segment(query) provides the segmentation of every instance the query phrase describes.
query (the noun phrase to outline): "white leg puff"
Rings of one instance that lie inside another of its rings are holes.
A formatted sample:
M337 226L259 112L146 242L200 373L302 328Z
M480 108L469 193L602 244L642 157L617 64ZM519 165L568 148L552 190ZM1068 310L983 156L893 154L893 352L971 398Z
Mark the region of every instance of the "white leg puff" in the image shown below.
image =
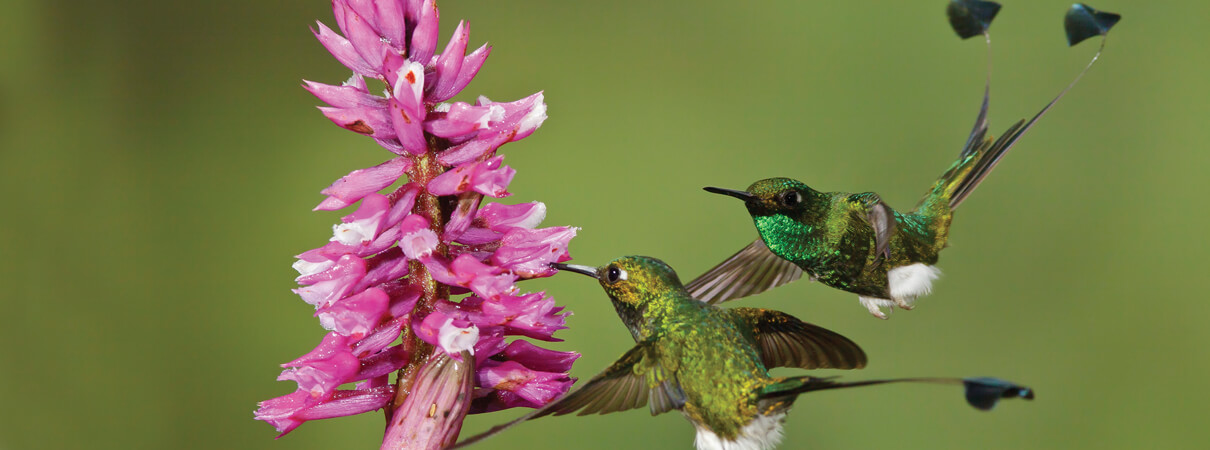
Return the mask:
M723 439L708 428L698 425L694 443L697 450L765 450L775 448L780 442L782 438L782 423L785 417L784 413L767 416L758 414L755 419L741 429L738 436L733 440Z
M940 276L941 270L932 266L921 263L893 268L888 273L889 289L895 304L904 309L912 309L916 298L927 295L931 292L932 282Z

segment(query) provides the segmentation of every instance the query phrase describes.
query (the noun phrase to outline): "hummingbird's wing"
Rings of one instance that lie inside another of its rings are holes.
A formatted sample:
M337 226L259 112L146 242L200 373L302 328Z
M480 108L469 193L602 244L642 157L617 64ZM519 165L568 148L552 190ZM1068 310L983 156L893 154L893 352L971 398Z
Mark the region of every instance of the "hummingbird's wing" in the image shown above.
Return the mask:
M771 288L783 285L801 278L803 271L793 263L774 254L760 238L737 253L687 284L685 288L692 297L703 302L714 304L759 293Z
M541 408L514 420L494 427L484 432L461 441L450 449L460 448L480 441L524 421L548 415L563 415L578 411L578 415L601 414L638 408L648 403L649 397L652 402L652 415L683 407L685 403L685 395L673 378L664 378L656 363L658 349L653 338L638 344L622 356L619 360L575 390ZM659 382L654 389L649 388L650 382Z
M895 233L897 224L894 211L875 193L871 192L851 195L848 200L856 203L856 205L864 215L865 219L873 230L875 235L875 250L876 260L868 268L872 269L890 256L890 242Z
M829 368L838 369L860 369L866 365L867 358L864 352L856 343L837 333L802 321L788 314L779 311L755 308L735 308L730 309L750 325L757 342L764 364L767 368L780 367L793 367L807 369Z

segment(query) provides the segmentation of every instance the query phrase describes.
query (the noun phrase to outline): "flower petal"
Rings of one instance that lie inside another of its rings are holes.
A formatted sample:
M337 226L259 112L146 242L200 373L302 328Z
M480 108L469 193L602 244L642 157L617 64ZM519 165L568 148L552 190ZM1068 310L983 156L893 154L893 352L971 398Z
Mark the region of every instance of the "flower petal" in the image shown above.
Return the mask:
M378 191L394 183L409 170L411 169L412 163L408 158L398 157L373 167L355 170L335 182L327 188L320 192L329 197L313 209L317 210L335 210L344 208L360 200L367 195Z
M426 109L422 102L423 98L424 68L419 63L409 62L399 68L393 90L393 95L389 102L391 120L398 139L405 150L416 155L424 154L428 149L424 136L423 123L425 119Z
M576 352L562 352L539 347L526 340L518 339L509 344L502 352L505 359L515 361L531 369L548 372L569 372L574 361L582 355Z
M322 272L306 276L301 276L296 280L305 287L292 290L305 301L317 307L329 305L348 294L354 286L365 274L365 260L353 255L344 255L333 266Z
M408 58L421 64L428 65L434 54L438 38L439 13L433 0L424 0L419 12L418 22L412 33L409 45Z
M337 301L331 305L319 309L315 314L324 328L355 339L360 339L377 326L388 309L389 297L383 290L376 288L370 288L359 293Z
M383 77L382 64L386 54L392 50L383 41L382 37L372 26L370 21L354 10L343 0L333 1L334 9L343 9L343 15L338 15L337 19L341 29L354 48L374 73L374 77Z
M460 69L452 84L447 85L443 85L443 89L434 91L435 98L443 99L438 101L442 101L452 97L463 90L474 78L491 52L491 47L485 44L464 58Z
M349 381L351 377L357 373L361 365L356 357L352 355L347 344L347 338L336 333L329 333L313 351L281 366L291 368L283 371L277 379L281 381L292 380L298 383L299 390L309 392L312 397L325 400L340 385Z
M493 203L486 205L478 212L477 217L482 219L487 224L487 228L499 232L506 232L513 228L533 229L545 219L546 213L546 206L541 202L533 202L511 205Z
M470 30L469 23L460 20L444 50L434 63L434 76L429 79L429 84L426 88L426 100L432 103L440 103L454 96L458 91L450 92L453 85L461 69L465 56Z
M343 65L359 75L370 77L375 77L380 76L371 65L366 62L353 46L351 42L333 31L324 24L320 22L316 22L318 26L318 31L312 29L313 34L328 51Z
M464 193L459 195L457 203L441 235L442 240L448 242L456 240L459 236L469 228L475 217L475 214L478 209L483 196L478 193Z
M435 195L454 195L473 190L485 195L499 198L510 195L506 190L507 186L515 174L515 170L507 166L501 166L503 156L497 156L485 161L468 165L463 165L440 175L428 184L427 188L429 192Z
M535 371L513 361L500 362L489 360L477 372L477 381L480 386L496 390L492 396L487 397L488 401L476 400L476 412L480 412L480 408L489 409L499 409L515 407L524 407L539 408L558 398L568 391L575 381L564 373Z
M416 214L412 214L403 219L400 224L401 237L398 245L408 258L414 260L420 260L430 255L440 242L436 233L429 229L429 221L422 216Z
M555 270L549 267L550 263L564 262L572 259L567 251L568 242L576 235L577 227L549 227L547 228L531 230L522 228L514 228L508 231L501 240L502 246L490 257L493 264L513 271L524 278L551 276Z

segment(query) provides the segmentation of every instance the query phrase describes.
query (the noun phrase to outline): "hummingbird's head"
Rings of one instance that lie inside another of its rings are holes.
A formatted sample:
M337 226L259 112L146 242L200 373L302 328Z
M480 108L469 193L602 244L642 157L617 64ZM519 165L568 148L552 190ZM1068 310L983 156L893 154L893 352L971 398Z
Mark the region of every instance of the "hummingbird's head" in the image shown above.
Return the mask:
M596 278L609 296L616 302L642 309L647 301L669 291L682 290L683 286L674 270L661 260L643 256L627 256L616 259L605 265L597 268L586 266L563 264L551 264L559 270L567 270Z
M787 178L771 178L755 182L745 191L740 191L711 187L703 188L709 192L734 197L743 200L750 214L755 217L779 214L797 218L821 194L799 181Z

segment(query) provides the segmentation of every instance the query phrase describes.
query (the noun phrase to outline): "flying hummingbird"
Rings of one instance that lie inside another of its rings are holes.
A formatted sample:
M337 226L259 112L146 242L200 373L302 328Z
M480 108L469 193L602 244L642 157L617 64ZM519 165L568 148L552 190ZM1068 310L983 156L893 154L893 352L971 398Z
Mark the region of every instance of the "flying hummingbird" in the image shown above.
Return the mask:
M460 442L457 447L469 445L523 421L548 415L608 413L649 406L652 416L677 409L697 428L695 444L698 449L757 449L774 447L780 440L783 417L799 394L810 391L907 381L966 385L967 402L979 409L990 410L1000 398L1033 398L1033 390L994 378L965 379L925 378L844 382L811 376L771 377L767 371L774 367L858 369L866 365L866 356L858 345L838 334L777 311L752 308L723 309L694 299L687 293L673 270L659 259L629 255L599 268L574 265L553 264L557 268L597 278L637 344L617 361L571 393L527 415Z
M996 140L988 136L988 103L990 88L990 60L982 104L973 128L957 160L934 183L912 211L902 212L890 208L877 193L820 192L795 179L773 178L756 181L744 191L707 187L706 191L742 199L761 237L687 285L689 293L703 301L714 303L754 294L798 279L805 273L823 284L858 294L860 303L874 316L885 319L889 316L881 308L913 308L915 298L931 293L932 283L941 273L935 266L939 253L946 245L953 213L986 177L1009 150L1071 88L1096 61L1104 47L1104 42L1084 70L1057 96L1029 121L1018 121ZM951 1L947 11L954 30L963 38L984 34L990 54L990 39L987 30L1000 5L981 1ZM1069 10L1065 22L1070 46L1097 34L1104 36L1120 17L1078 3Z

